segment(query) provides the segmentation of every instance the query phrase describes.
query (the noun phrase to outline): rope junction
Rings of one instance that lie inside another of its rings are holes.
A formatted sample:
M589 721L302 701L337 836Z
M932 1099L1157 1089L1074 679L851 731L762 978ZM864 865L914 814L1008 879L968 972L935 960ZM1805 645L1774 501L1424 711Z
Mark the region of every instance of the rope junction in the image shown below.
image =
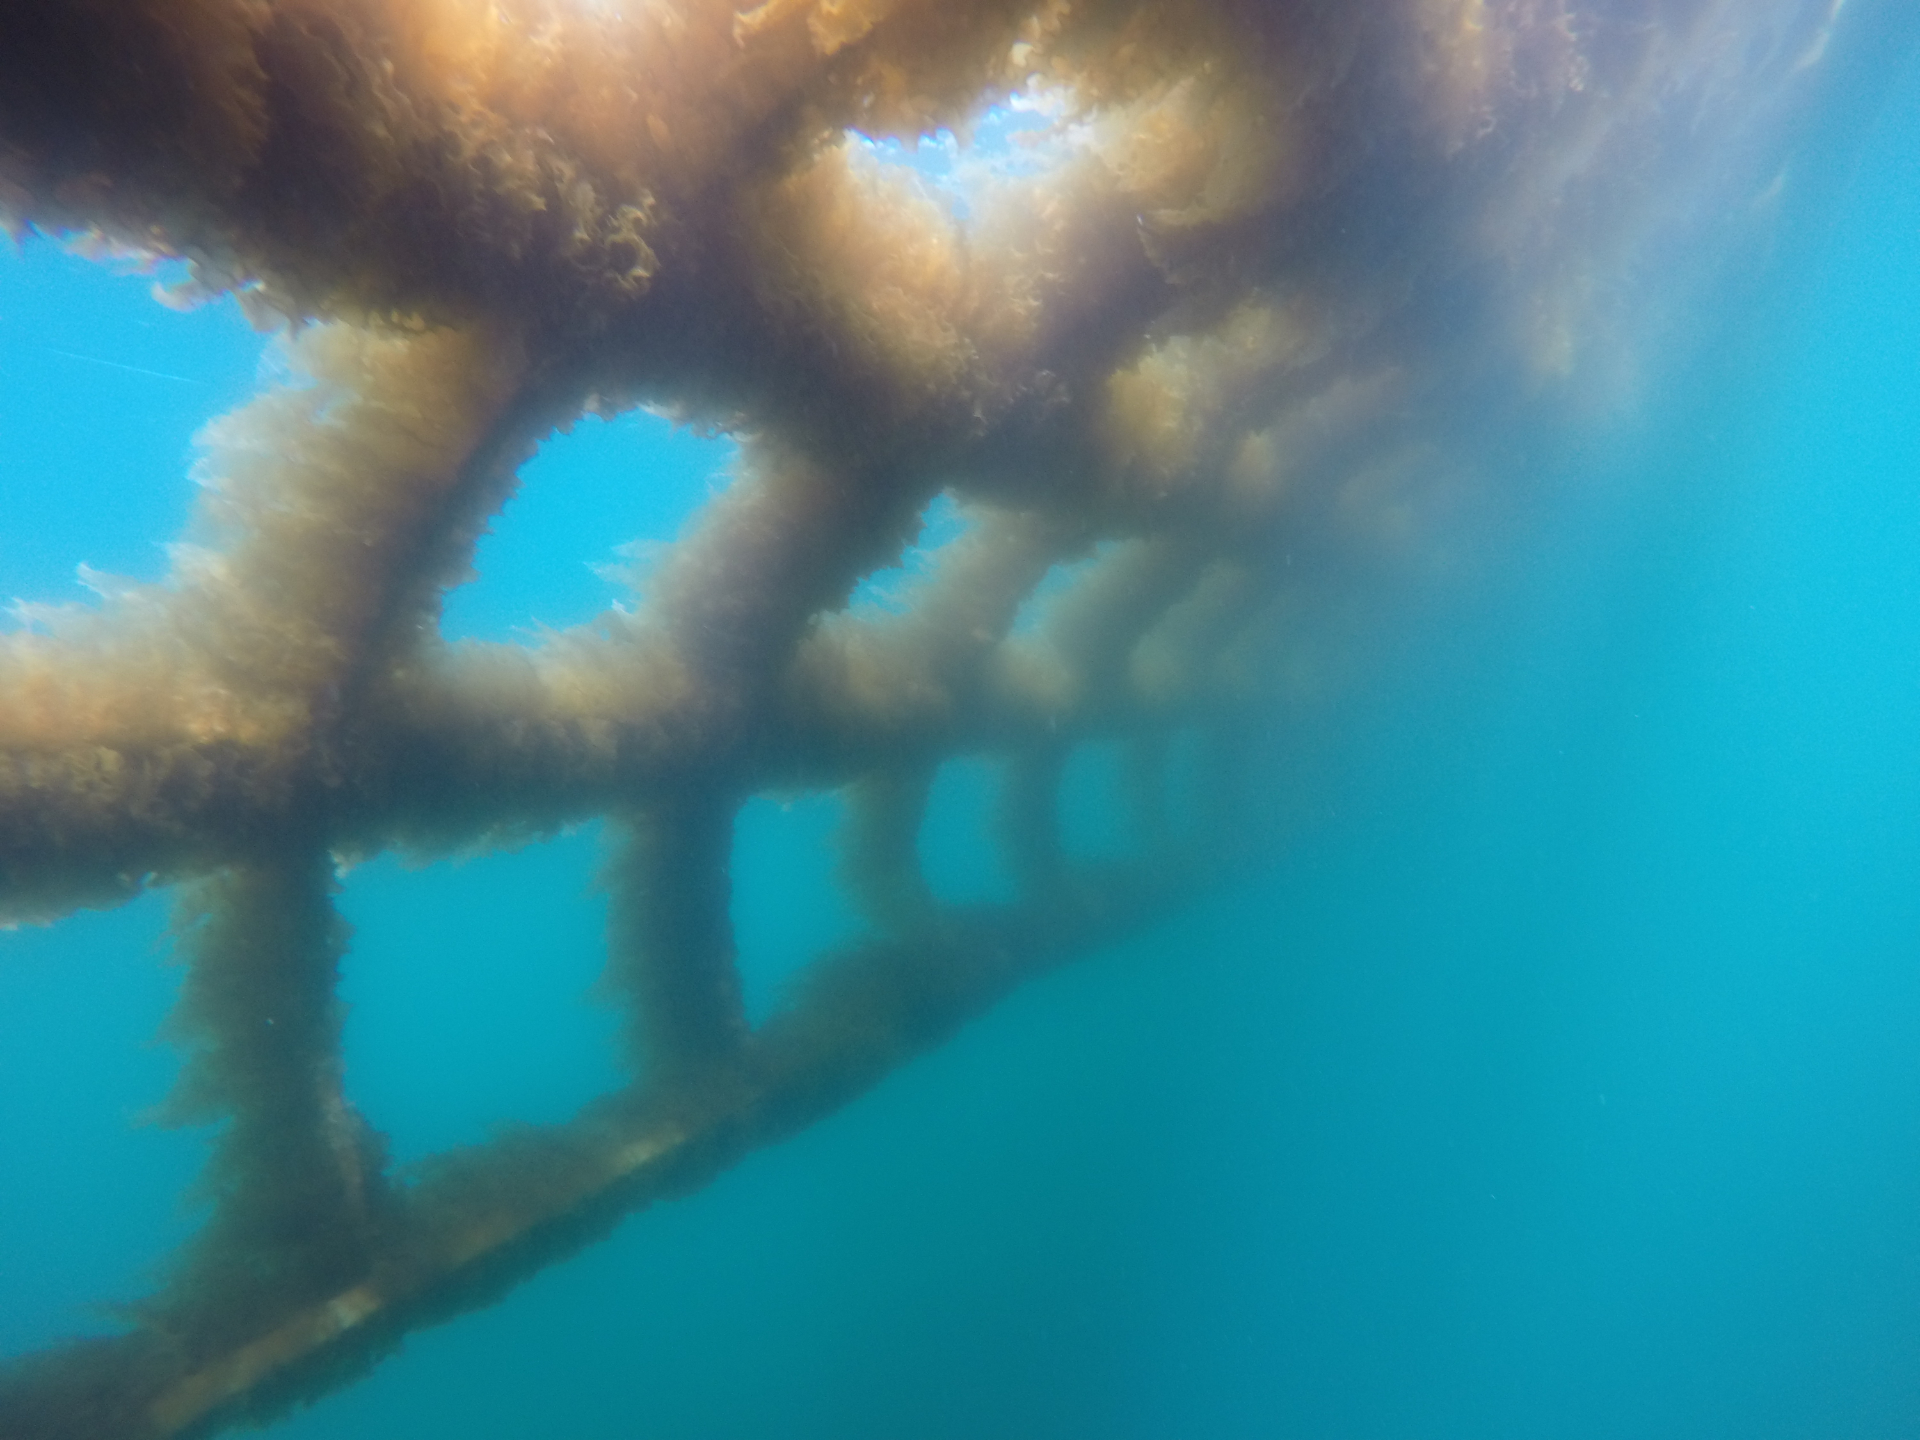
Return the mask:
M258 1419L354 1378L416 1327L493 1300L519 1279L851 1097L1036 971L1135 932L1264 846L1274 777L1396 593L1470 563L1509 510L1529 428L1625 404L1642 354L1704 269L1679 243L1777 194L1786 123L1816 82L1837 7L1789 0L1398 0L1370 5L1172 0L645 0L29 0L0 15L0 206L15 224L190 260L179 303L234 292L263 324L288 324L293 377L207 429L198 512L165 580L0 636L0 910L32 923L176 885L189 967L175 1029L189 1049L174 1115L223 1121L207 1183L214 1212L122 1334L23 1357L0 1374L0 1437L162 1440ZM390 849L433 854L512 845L599 816L617 831L607 975L624 1001L631 1085L557 1126L520 1129L399 1173L341 1085L337 868ZM621 610L529 645L443 642L438 607L538 441L579 417L644 405L740 442L737 470ZM841 869L868 936L813 962L766 1025L746 1023L727 916L733 816L755 793L831 790L848 797ZM1019 894L1001 906L938 901L914 849L935 769L961 755L993 756L1005 777L995 841ZM1121 743L1136 850L1095 866L1059 842L1058 781L1076 745ZM1036 123L1020 162L977 160L951 193L886 160L886 148L1012 102ZM970 520L895 615L849 606L860 579L896 559L943 492ZM1094 556L1028 627L1015 621L1053 567Z

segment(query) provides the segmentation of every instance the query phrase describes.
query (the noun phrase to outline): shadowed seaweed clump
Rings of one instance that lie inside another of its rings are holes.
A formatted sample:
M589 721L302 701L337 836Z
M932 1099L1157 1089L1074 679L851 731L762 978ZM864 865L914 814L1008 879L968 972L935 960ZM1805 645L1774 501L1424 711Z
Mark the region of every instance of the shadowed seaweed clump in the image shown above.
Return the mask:
M491 1300L522 1276L840 1103L1040 969L1127 935L1266 852L1285 829L1288 789L1344 686L1382 660L1383 623L1434 582L1472 569L1527 500L1526 437L1627 405L1672 300L1707 277L1703 234L1763 222L1793 115L1819 83L1835 7L1798 0L1399 0L1363 5L1205 0L652 0L30 0L0 8L0 209L17 233L72 234L190 263L175 304L232 292L262 325L286 324L292 378L206 429L200 503L165 580L0 636L0 914L30 922L177 884L188 974L173 1032L189 1049L174 1116L224 1122L204 1185L213 1216L119 1337L28 1356L0 1376L0 1434L25 1440L159 1440L262 1416L360 1373L413 1327ZM396 1174L340 1084L336 872L345 859L506 845L600 815L617 830L606 990L625 1006L630 1085L559 1126L523 1129ZM732 480L653 569L635 605L529 645L445 644L437 610L540 439L579 417L643 404L740 442ZM812 963L767 1025L746 1023L728 918L733 815L754 794L830 789L849 796L840 875L868 933ZM994 839L1015 894L992 906L939 902L915 851L935 770L954 756L988 756L1004 777ZM1134 849L1094 865L1061 845L1060 780L1076 746L1117 744ZM973 156L954 190L930 185L888 151L1011 105L1034 121L1030 146ZM861 579L897 560L940 495L967 521L891 613L851 603Z

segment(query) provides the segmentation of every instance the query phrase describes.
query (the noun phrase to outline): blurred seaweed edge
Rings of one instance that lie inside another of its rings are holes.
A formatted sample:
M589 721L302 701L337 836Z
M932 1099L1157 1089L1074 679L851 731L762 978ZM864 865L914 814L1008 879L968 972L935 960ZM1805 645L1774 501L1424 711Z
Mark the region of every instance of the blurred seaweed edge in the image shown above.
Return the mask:
M1290 763L1366 651L1379 614L1460 568L1526 492L1525 434L1622 414L1710 273L1764 240L1856 15L1834 0L781 0L738 11L729 0L12 0L0 9L0 207L12 227L190 263L175 304L233 292L262 326L285 325L292 377L206 429L198 509L164 579L0 633L0 916L28 924L177 884L188 969L175 1034L189 1048L175 1113L224 1120L205 1182L212 1217L118 1334L12 1360L0 1380L4 1440L178 1437L261 1419L354 1378L417 1327L492 1301L520 1278L845 1101L1037 970L1137 930L1275 841ZM392 847L424 854L512 845L600 815L614 828L608 985L621 998L632 1083L555 1127L524 1127L396 1174L340 1083L338 867ZM633 605L528 645L443 642L437 611L537 442L583 415L643 406L740 443L735 473L650 569ZM847 796L840 871L868 935L812 962L767 1024L745 1022L727 915L733 816L753 793L831 789ZM957 755L991 756L1005 776L995 835L1017 898L962 907L935 898L914 848L935 769ZM1061 845L1056 804L1066 757L1085 743L1121 745L1135 849L1096 864ZM967 521L893 610L849 603L859 580L899 558L942 493ZM1014 112L1019 142L967 150L950 186L924 180L896 148Z

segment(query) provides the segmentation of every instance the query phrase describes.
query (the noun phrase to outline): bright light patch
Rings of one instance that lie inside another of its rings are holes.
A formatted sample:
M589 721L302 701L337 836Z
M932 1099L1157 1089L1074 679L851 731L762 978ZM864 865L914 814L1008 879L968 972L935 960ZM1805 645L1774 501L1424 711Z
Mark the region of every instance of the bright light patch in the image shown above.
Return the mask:
M972 217L975 200L993 185L1045 173L1059 165L1073 142L1073 132L1065 121L1066 103L1062 94L1036 85L1030 91L1012 95L983 111L963 139L947 127L907 143L892 137L870 138L856 131L848 132L851 140L881 165L912 171L947 202L956 218L964 222Z
M32 234L19 247L0 239L0 433L7 445L7 465L0 469L0 602L28 602L0 620L0 630L28 624L34 604L86 602L126 581L158 582L168 569L166 545L184 530L196 493L190 478L195 434L206 422L241 403L257 386L265 343L230 299L177 314L153 301L154 266L120 256L103 263Z
M440 629L447 639L507 640L584 624L608 609L632 604L634 585L643 576L650 552L677 537L690 516L724 486L737 446L730 440L704 437L657 414L635 409L609 420L586 415L568 431L551 436L521 471L519 490L479 542L473 562L480 578L448 593Z

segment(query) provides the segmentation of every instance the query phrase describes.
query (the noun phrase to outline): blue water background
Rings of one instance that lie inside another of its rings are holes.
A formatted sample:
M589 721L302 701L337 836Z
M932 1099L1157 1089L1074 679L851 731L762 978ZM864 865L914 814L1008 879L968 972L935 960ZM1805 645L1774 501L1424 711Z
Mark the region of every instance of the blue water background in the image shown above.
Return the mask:
M1652 400L1643 429L1563 461L1528 543L1387 664L1290 850L1268 871L1116 950L1037 983L846 1111L527 1284L494 1309L417 1336L368 1380L275 1427L286 1440L625 1440L629 1437L1539 1437L1889 1437L1920 1436L1920 84L1908 79L1765 291L1737 293L1766 312ZM591 827L517 854L413 869L383 858L346 879L349 1087L403 1159L479 1136L498 1118L552 1118L614 1080L610 1014L583 1000L600 960L599 836ZM177 986L159 897L0 937L0 1352L106 1322L84 1302L127 1293L193 1220L181 1203L205 1137L133 1124L164 1096L176 1060L152 1040ZM0 260L0 592L80 599L73 566L154 579L190 505L191 434L278 363L228 308L176 316L146 300L147 277L112 277L38 242ZM633 535L667 539L726 463L723 447L638 416L584 424L541 455L448 615L458 634L575 622L615 593L589 566ZM735 906L752 1003L765 1007L787 965L852 924L827 881L830 798L758 799L741 820ZM996 884L967 829L982 777L950 774L926 845L950 894Z

